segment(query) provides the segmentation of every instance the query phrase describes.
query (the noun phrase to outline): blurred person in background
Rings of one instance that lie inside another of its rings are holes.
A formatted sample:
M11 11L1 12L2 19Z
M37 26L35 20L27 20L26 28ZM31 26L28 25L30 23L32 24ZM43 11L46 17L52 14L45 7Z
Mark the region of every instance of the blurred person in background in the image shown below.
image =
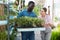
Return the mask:
M41 16L38 17L46 21L45 22L44 24L43 24L46 29L44 30L46 31L41 31L41 40L50 40L51 36L52 26L52 20L49 14L48 15L46 14L47 10L46 8L42 8L41 12Z

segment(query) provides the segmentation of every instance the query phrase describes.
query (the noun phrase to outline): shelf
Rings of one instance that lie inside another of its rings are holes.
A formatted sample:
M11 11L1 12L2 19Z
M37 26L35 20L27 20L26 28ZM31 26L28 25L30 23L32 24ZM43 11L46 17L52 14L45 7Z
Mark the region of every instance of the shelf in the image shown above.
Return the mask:
M0 20L0 27L2 25L6 25L8 21L6 20Z

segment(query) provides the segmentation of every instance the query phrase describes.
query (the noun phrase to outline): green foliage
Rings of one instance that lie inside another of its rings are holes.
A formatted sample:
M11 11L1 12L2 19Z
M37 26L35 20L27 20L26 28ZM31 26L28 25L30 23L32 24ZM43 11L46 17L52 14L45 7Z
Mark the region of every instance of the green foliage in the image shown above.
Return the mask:
M53 31L52 34L51 40L60 40L60 32L55 31L57 32Z
M58 21L58 17L55 17L54 20L56 23Z
M5 15L1 16L0 15L0 20L6 20L7 18L7 16Z
M9 15L11 15L16 16L18 13L17 9L13 8L9 9ZM4 9L4 13L7 17L8 16L7 13L7 7L5 7ZM16 11L13 11L14 10Z
M60 22L57 26L60 30Z
M51 40L60 40L60 25L58 25L57 28L53 29L52 33Z
M44 20L36 18L30 17L25 17L27 16L23 17L17 18L10 20L10 23L16 22L19 26L27 28L25 27L32 27L36 26L37 27L41 27L42 25L43 22L44 24Z
M32 19L33 18L25 17L20 17L22 18L18 18L17 22L16 20L17 24L18 24L23 27L32 27L33 24Z
M5 5L4 10L4 14L7 15L7 7Z
M16 21L14 19L10 19L9 22L10 25L14 23Z
M0 30L0 40L7 40L7 35L6 31L1 32Z
M16 36L16 32L17 33L14 29L12 33L10 36L10 40L15 40Z
M17 14L18 16L18 13L11 10L10 11L10 15L16 16Z
M40 12L40 7L38 6L37 5L34 9L35 14L38 16Z
M35 18L34 20L34 24L38 27L43 27L43 24L46 22L42 19Z

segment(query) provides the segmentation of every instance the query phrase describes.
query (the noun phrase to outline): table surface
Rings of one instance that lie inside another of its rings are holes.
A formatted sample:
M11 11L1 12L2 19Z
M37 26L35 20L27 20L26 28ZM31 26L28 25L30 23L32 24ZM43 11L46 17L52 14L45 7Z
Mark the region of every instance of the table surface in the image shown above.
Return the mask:
M17 32L18 32L21 33L19 32L30 31L45 31L45 28L43 27L39 27L41 28L17 28ZM14 28L13 27L10 31L10 35L12 33Z

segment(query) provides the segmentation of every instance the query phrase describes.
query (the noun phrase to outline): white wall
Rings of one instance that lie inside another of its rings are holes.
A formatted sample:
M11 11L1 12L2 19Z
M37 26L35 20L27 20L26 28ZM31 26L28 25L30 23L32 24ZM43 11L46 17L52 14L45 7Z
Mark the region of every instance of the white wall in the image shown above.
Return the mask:
M55 16L60 17L60 0L55 0L54 2L55 4L54 9L55 7L55 12L53 13L55 13L54 17ZM57 16L57 15L58 15L59 16Z

